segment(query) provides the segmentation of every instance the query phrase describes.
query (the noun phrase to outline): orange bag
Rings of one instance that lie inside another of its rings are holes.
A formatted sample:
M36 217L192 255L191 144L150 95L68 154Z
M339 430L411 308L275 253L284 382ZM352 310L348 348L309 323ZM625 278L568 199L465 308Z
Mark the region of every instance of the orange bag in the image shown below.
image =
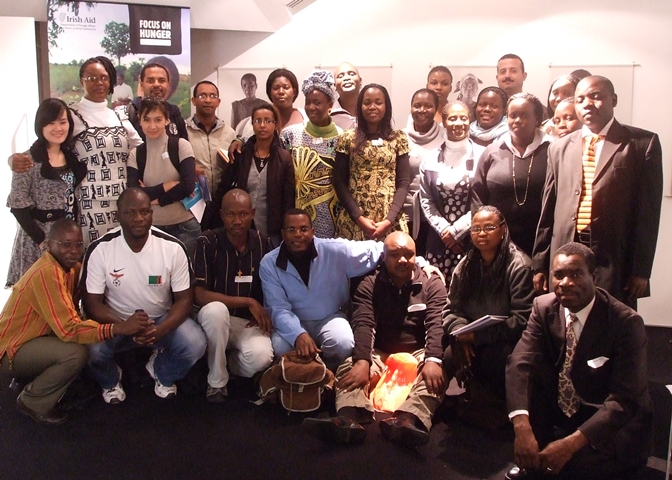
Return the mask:
M377 384L370 394L370 399L375 409L379 411L388 412L395 412L407 398L417 375L418 360L409 353L396 353L390 355L385 362L385 367Z

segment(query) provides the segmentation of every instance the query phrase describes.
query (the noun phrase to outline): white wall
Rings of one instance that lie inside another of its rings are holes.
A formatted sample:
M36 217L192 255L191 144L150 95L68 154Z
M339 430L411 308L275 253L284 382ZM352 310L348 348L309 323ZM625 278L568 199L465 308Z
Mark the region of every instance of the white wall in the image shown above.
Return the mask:
M319 0L295 16L293 21L226 65L230 67L263 67L284 65L302 76L316 65L333 65L345 60L357 65L393 65L391 88L397 126L403 126L412 92L424 85L429 65L494 65L503 53L516 53L524 59L529 74L525 89L542 97L547 94L549 82L549 65L621 65L635 63L639 65L634 69L633 124L659 133L665 154L665 192L670 193L670 156L672 145L670 130L667 83L672 76L672 40L672 2L665 0L607 0L551 2L532 0L449 2L445 0L340 0L336 2ZM667 274L672 271L672 251L667 247L672 241L672 200L665 197L652 282L653 297L640 301L640 311L648 324L672 326L671 310L672 286Z
M14 151L25 151L35 139L34 130L34 115L39 104L35 32L35 22L34 18L0 17L0 28L3 45L0 49L0 71L5 72L0 77L0 92L3 92L3 113L0 117L0 165L0 204L4 207L11 186L11 173L6 163L6 159ZM8 208L0 208L0 307L4 304L10 293L4 288L17 223Z

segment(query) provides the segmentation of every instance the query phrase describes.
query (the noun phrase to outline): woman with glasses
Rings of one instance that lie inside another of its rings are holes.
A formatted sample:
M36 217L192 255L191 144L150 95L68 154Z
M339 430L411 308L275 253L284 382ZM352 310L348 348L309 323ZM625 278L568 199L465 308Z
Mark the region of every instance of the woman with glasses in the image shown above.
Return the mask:
M472 187L472 196L471 209L472 213L482 205L494 205L508 218L511 240L529 256L532 255L537 226L541 211L542 195L546 177L547 163L547 151L551 140L540 128L543 118L544 107L537 97L528 93L517 93L508 100L507 113L509 133L500 140L488 146L479 161Z
M225 193L234 188L239 188L249 193L255 210L254 225L259 232L268 237L273 247L279 246L281 239L282 219L285 212L294 207L295 196L294 171L290 154L281 147L277 130L279 115L273 105L265 102L253 108L251 117L254 133L243 146L241 153L234 154L234 162L225 166L219 187L213 199L216 205L221 205L221 201Z
M27 153L33 161L33 165L28 171L21 173L13 173L10 193L7 203L20 226L17 230L10 262L6 286L10 287L14 285L41 255L44 249L46 236L54 222L61 218L76 218L77 208L74 192L76 187L82 180L86 172L86 166L78 161L72 151L72 139L73 123L71 114L65 103L59 99L50 98L43 101L37 109L35 121L35 131L37 138Z
M506 220L502 213L495 207L487 205L477 209L473 216L469 232L473 247L459 263L453 273L448 295L448 300L443 312L443 324L449 343L444 355L444 366L450 379L455 375L460 383L473 376L478 382L501 400L505 400L505 371L506 361L525 328L531 311L534 294L532 280L533 275L530 258L511 241ZM486 315L500 317L500 322L468 333L453 335L455 331Z
M306 99L305 110L308 116L307 125L297 124L286 127L281 133L282 145L291 152L296 180L296 207L307 211L312 222L317 238L333 238L335 234L335 222L337 210L337 200L332 181L336 143L341 130L333 123L330 113L335 94L333 75L328 71L316 70L302 83L302 91Z
M431 228L427 236L426 258L430 264L440 269L447 279L451 277L453 270L464 254L469 244L468 231L471 220L471 213L469 209L469 200L471 193L471 185L478 161L484 148L472 142L469 136L470 109L465 103L457 101L447 103L443 113L443 123L446 134L446 140L438 151L438 156L425 158L420 166L420 205Z
M369 84L361 90L357 104L357 126L355 130L348 130L339 137L334 175L334 185L342 208L337 219L337 236L353 240L375 239L382 240L392 229L408 232L407 222L401 213L410 183L409 148L407 137L403 131L392 129L392 105L386 87L376 84Z
M108 58L100 56L86 60L80 68L80 82L84 90L84 96L80 102L71 107L74 123L74 151L79 161L88 167L87 173L79 187L77 195L79 210L79 222L82 227L85 246L118 225L117 198L126 187L126 163L131 150L143 142L141 138L123 113L111 110L107 105L107 97L112 94L116 83L116 71L113 64Z

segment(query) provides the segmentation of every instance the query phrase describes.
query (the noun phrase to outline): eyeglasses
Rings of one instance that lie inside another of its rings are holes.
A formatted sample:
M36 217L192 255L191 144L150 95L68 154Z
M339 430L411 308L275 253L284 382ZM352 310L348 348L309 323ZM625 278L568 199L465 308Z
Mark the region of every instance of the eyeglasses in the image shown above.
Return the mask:
M257 125L264 124L268 125L269 124L274 124L277 122L273 119L263 118L257 118L252 121L252 123Z
M197 98L201 100L205 100L206 98L210 98L211 100L215 100L219 99L219 95L214 93L209 94L201 93L197 95Z
M292 227L285 228L282 230L289 234L295 234L297 231L304 234L310 231L312 228L307 226L303 226L298 228Z
M74 242L73 242L69 240L64 242L56 240L52 240L66 249L71 249L74 247L79 250L81 250L84 248L84 244L82 241Z
M478 226L473 226L469 229L471 234L473 235L477 235L481 233L481 231L483 231L488 234L492 233L493 232L498 228L505 224L502 222L498 225L486 225L482 227Z
M101 75L103 76L92 76L82 77L82 81L83 80L88 83L98 83L99 81L104 84L106 84L110 82L110 77L106 75Z

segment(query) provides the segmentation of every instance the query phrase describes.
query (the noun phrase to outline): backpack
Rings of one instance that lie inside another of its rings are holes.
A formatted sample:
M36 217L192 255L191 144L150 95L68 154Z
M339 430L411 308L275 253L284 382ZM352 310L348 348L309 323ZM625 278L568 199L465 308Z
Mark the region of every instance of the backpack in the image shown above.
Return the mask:
M308 412L316 410L321 406L323 392L333 390L335 381L334 374L328 369L319 355L312 359L301 357L294 351L290 351L281 357L280 360L266 370L261 377L259 385L259 395L264 402L268 401L275 402L279 399L284 408L290 412Z
M178 173L180 172L179 166L180 162L179 155L179 143L180 137L169 135L168 138L168 148L167 148L170 160L173 166ZM140 179L144 179L144 172L146 165L147 151L146 142L136 147L136 156L137 168L139 173Z

